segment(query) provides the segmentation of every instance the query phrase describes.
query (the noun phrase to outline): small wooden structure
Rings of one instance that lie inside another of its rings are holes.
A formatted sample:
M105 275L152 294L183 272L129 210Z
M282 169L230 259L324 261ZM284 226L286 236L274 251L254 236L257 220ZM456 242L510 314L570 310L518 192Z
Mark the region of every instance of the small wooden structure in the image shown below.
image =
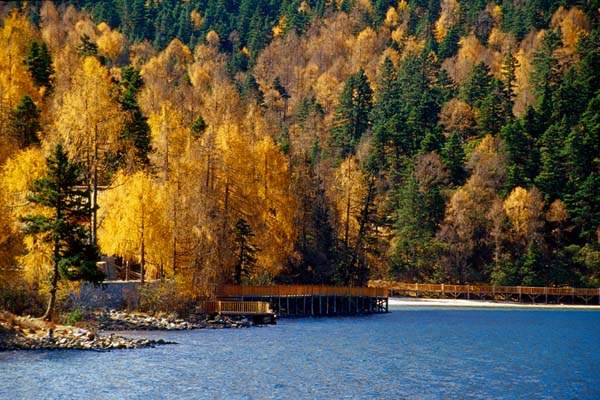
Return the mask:
M217 288L217 299L233 301L251 301L268 302L271 308L278 316L289 317L324 316L356 315L388 312L388 290L384 288L323 286L307 285L284 285L262 286L224 285Z
M209 314L236 316L243 316L252 319L255 324L275 324L276 320L276 314L272 311L268 302L254 301L204 301L199 303L198 308L199 311Z
M454 298L502 301L512 301L536 303L562 303L567 300L572 304L600 304L600 288L545 287L477 285L461 285L405 283L378 281L373 281L369 284L375 287L386 287L392 295L398 295L416 297Z

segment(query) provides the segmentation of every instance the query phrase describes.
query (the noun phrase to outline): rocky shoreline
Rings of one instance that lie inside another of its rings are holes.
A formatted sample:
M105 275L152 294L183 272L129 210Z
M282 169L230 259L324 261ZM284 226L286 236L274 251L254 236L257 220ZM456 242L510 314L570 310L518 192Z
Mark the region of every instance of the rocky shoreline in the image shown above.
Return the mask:
M143 338L131 338L120 336L110 331L186 330L197 329L212 329L239 328L251 326L251 322L243 318L238 320L220 316L212 318L204 314L192 315L186 320L170 316L152 316L140 313L130 313L114 310L92 313L88 320L89 330L79 327L56 325L36 318L16 316L8 312L0 311L0 351L21 350L85 350L106 351L114 349L128 349L145 348L177 343L163 340L154 340ZM108 335L96 333L100 331L109 331Z
M129 349L155 347L159 345L172 344L176 342L165 341L161 339L155 340L140 338L128 338L112 334L107 336L92 334L85 334L81 336L65 336L59 337L28 335L21 333L10 333L4 335L0 333L0 351L17 350L84 350L107 351L113 349Z
M110 310L106 312L96 312L93 317L97 325L97 330L108 331L154 330L180 330L203 329L213 329L236 328L248 327L253 324L245 318L236 319L224 316L216 316L211 319L207 314L192 314L185 319L178 318L172 315L162 316L152 316L142 313L129 313L122 311L114 310Z

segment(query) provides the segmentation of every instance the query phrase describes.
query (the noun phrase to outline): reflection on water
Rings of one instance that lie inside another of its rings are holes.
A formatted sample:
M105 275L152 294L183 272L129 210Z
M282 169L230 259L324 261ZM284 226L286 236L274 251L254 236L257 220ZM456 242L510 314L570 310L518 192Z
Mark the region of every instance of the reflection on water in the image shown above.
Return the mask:
M391 314L357 318L303 319L280 320L276 326L236 330L209 330L178 332L139 332L131 335L162 337L180 344L155 348L98 353L73 351L0 353L0 399L50 398L55 399L203 399L434 399L445 398L468 399L565 398L600 399L600 312L552 310L503 310L395 308Z

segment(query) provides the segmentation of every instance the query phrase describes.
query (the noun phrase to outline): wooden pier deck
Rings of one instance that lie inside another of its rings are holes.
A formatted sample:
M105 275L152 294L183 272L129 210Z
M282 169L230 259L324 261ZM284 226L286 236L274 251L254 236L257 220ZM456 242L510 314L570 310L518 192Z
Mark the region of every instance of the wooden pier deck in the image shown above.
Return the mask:
M217 298L221 300L246 301L257 301L268 302L271 308L278 316L287 317L357 315L388 312L388 292L387 288L363 287L346 287L303 285L282 285L262 286L224 285L217 288Z
M208 314L214 314L236 316L244 316L252 319L255 324L274 324L275 322L276 315L268 302L260 301L203 301L198 304L198 310Z
M453 298L488 300L499 301L512 301L536 303L561 303L568 302L572 304L600 305L600 288L544 287L510 286L478 285L429 284L392 282L384 281L371 281L369 286L388 289L391 295L398 295L416 297Z

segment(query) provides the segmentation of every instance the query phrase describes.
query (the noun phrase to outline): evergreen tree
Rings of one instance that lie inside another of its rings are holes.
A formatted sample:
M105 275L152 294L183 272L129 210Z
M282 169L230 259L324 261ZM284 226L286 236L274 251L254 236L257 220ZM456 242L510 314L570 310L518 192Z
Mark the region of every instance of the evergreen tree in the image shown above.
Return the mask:
M80 55L84 57L89 56L98 56L98 45L90 40L92 39L85 33L80 36L80 42L77 46L77 49Z
M573 192L567 199L568 208L573 220L580 229L580 237L584 240L589 242L595 239L596 231L600 225L600 98L600 93L590 101L578 127L571 130L564 146L569 186Z
M370 120L369 116L372 108L372 91L364 71L361 68L357 74L349 77L341 94L334 118L333 124L331 146L336 149L337 158L341 159L354 152L356 146L359 142L362 136L369 128Z
M470 106L478 108L490 92L492 77L489 66L483 62L481 62L473 66L467 77L460 88L460 98L467 102Z
M454 25L449 28L444 38L439 46L438 53L439 57L443 60L447 58L453 57L458 51L459 47L458 43L460 39L460 28L458 25Z
M535 180L536 185L540 188L545 195L545 200L549 203L556 199L562 199L565 192L565 186L566 178L564 169L563 154L563 146L567 135L566 118L561 121L551 126L544 134L540 140L539 146L540 152L540 171Z
M419 190L418 183L412 172L405 177L405 181L398 194L398 208L396 217L394 253L391 261L394 274L401 279L412 282L421 281L429 277L427 271L431 265L426 256L427 247L432 237L432 233L424 222L427 217L426 203L424 196Z
M44 87L50 89L52 85L52 76L54 72L51 55L44 41L32 41L29 48L26 58L24 62L33 79L35 84L39 87Z
M78 189L84 185L78 166L69 161L62 145L58 144L47 159L48 172L45 177L35 180L30 187L31 194L27 197L30 203L43 207L44 211L22 217L25 234L34 236L49 244L53 265L51 276L50 298L44 318L51 319L55 308L57 287L60 279L83 280L98 284L104 279L104 275L97 267L96 263L99 259L97 248L92 244L89 226L91 219L91 210L89 206L89 192Z
M600 173L596 172L592 172L588 176L577 188L573 196L567 199L568 203L568 208L573 220L577 225L579 232L579 237L583 240L589 243L593 243L597 241L598 233L600 226Z
M578 66L578 79L581 83L581 91L580 96L586 99L591 99L597 92L600 88L600 74L597 73L600 69L600 30L597 28L591 31L589 35L580 37L577 47L577 52L580 59Z
M456 185L461 185L466 175L466 172L464 168L465 157L465 153L461 143L460 135L456 132L454 132L445 143L442 153L442 160L450 175L452 182Z
M194 122L192 125L192 132L194 136L198 138L202 136L202 134L206 131L207 127L207 125L202 116L200 115Z
M505 192L508 193L517 186L526 187L530 186L537 175L536 166L536 155L535 142L527 132L520 121L515 121L507 124L502 128L501 135L504 142L508 160L508 168L505 186Z
M481 135L489 134L496 135L504 124L506 120L506 106L503 100L503 86L501 81L493 79L490 85L492 88L484 99L481 101L477 119L478 129Z
M575 124L586 107L587 100L583 94L585 94L585 89L582 82L578 79L574 66L564 74L559 85L553 93L552 102L553 107L552 112L552 120L558 120L565 117L569 127Z
M251 228L244 218L239 218L236 222L234 230L234 240L236 251L236 263L234 266L234 275L233 280L235 284L242 284L242 276L249 276L256 264L256 258L255 256L259 249L252 243L252 238L255 236Z
M102 22L106 22L110 27L115 28L120 27L121 21L117 8L117 1L103 1L101 2L95 2L91 5L90 12L93 18L95 23L98 24Z
M559 64L555 51L558 49L562 42L562 36L560 30L547 30L543 37L540 49L534 53L533 65L534 69L531 78L534 85L535 92L538 97L551 97L552 92L558 85L560 81Z
M375 94L376 101L372 111L371 119L373 122L373 137L372 141L378 163L384 168L387 166L388 158L387 154L391 148L393 154L395 154L396 162L399 155L399 149L394 140L398 126L399 118L397 114L401 111L400 106L400 91L395 69L391 60L387 56L384 61L379 79L377 90Z
M15 109L11 113L8 129L8 133L21 149L22 148L41 143L37 135L41 128L39 119L41 110L37 108L37 107L31 98L26 94L21 100Z
M143 168L149 165L149 155L152 151L150 135L150 128L147 122L148 118L144 116L137 102L136 95L143 86L143 80L138 69L129 66L124 68L122 73L123 79L121 83L125 91L120 103L123 110L126 114L126 117L120 139L128 142L133 145L133 156L136 168Z

